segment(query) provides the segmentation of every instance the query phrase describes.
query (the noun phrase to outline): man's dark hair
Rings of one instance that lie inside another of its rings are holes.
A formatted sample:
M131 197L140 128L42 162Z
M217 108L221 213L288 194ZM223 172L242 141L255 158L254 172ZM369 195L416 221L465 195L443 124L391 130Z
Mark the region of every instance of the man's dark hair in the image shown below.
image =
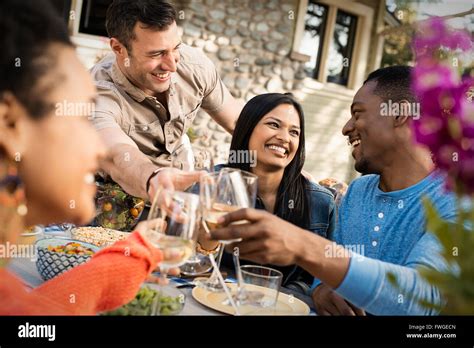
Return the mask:
M416 98L411 88L411 78L412 68L408 66L390 66L392 67L387 67L376 70L369 74L364 84L371 81L376 81L376 86L373 93L380 97L385 101L391 100L393 102L399 102L402 100L406 100L410 102L416 102Z
M175 9L168 1L162 0L114 0L107 10L106 19L106 27L109 37L113 37L117 39L126 47L127 51L131 52L131 41L135 39L134 32L134 28L137 22L143 23L144 27L159 31L166 30L172 23L176 21L177 14Z
M39 118L47 113L51 107L45 100L48 91L53 88L53 84L41 87L41 90L37 85L38 81L56 65L56 55L50 48L50 44L59 43L72 47L65 22L52 6L49 0L1 0L0 5L0 46L2 50L0 57L0 100L6 92L11 92L22 104L33 118Z

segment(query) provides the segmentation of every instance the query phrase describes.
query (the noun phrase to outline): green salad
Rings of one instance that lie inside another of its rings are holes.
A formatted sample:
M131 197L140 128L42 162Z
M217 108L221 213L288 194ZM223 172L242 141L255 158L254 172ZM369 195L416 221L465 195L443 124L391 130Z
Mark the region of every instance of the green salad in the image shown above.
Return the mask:
M160 292L146 286L141 288L134 299L126 305L112 311L104 313L103 315L116 316L138 316L161 315L174 315L179 313L184 306L184 295L175 297L167 296L163 296Z

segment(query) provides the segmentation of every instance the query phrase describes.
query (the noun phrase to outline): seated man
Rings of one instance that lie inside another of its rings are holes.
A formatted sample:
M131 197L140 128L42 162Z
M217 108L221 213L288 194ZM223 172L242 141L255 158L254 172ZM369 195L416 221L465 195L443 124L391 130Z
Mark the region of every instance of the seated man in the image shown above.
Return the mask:
M96 110L92 121L111 154L112 160L104 165L103 169L130 194L144 198L156 191L158 181L154 177L158 169L170 165L170 155L178 145L189 140L186 133L200 108L204 110L226 130L232 132L236 120L243 105L232 97L220 78L215 66L200 50L184 45L181 41L176 23L176 11L166 0L147 0L141 1L115 0L108 9L106 17L106 25L113 53L108 55L94 66L91 72L98 90Z
M428 196L445 220L454 220L456 216L454 195L444 192L442 175L435 169L428 150L412 142L411 116L382 117L380 110L384 103L413 103L417 101L410 89L410 68L398 66L380 69L370 74L364 84L355 95L351 109L352 116L343 129L343 134L348 137L352 147L356 170L366 175L352 182L339 208L338 224L332 236L333 242L299 228L265 212L248 209L231 213L224 217L222 222L225 227L213 232L213 238L218 239L244 238L238 245L241 257L258 262L284 265L296 263L320 280L313 294L317 312L321 314L344 314L349 315L370 313L376 315L416 315L437 314L436 310L422 306L420 301L442 306L442 300L438 289L424 281L418 270L419 266L443 271L446 266L439 254L440 246L435 236L427 231L422 198ZM229 225L229 222L247 219L251 224ZM389 281L389 273L394 274L397 280L396 286ZM355 248L359 253L346 250Z

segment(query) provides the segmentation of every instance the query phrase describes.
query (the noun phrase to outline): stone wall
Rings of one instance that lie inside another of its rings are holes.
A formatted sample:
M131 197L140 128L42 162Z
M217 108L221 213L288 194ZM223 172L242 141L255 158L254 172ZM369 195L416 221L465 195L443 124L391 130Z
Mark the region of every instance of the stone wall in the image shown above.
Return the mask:
M301 89L305 74L302 63L289 58L296 18L298 0L237 0L233 1L203 0L182 1L175 1L179 14L179 24L183 29L183 39L185 43L202 49L218 68L224 83L234 97L247 101L254 96L262 93L295 91ZM195 143L211 147L215 152L219 162L224 162L227 157L227 152L231 137L202 110L196 117L191 137L196 136Z

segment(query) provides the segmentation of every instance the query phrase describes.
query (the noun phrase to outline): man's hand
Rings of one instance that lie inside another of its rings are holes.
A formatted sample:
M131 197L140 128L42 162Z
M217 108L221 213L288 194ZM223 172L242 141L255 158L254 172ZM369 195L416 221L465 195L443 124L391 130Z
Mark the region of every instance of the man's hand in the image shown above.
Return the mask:
M204 171L194 171L188 172L184 171L174 168L164 168L155 176L150 180L150 187L148 192L150 201L153 201L153 198L160 188L169 189L173 189L179 191L183 191L199 180L202 175L207 173Z
M206 222L202 222L199 226L199 230L198 241L202 249L207 250L209 251L214 250L219 246L219 242L215 240L211 239L210 235L206 230L203 225Z
M247 208L230 213L221 218L218 222L222 227L211 232L212 238L216 240L227 240L243 238L241 243L234 243L226 248L231 252L234 246L239 247L241 257L256 262L263 264L290 265L295 264L301 267L325 283L335 288L341 284L348 270L350 262L350 257L343 253L344 247L315 234L300 228L265 211ZM342 257L326 257L328 248L336 249L336 254L342 253ZM233 222L245 220L249 223L239 224L231 224Z
M211 232L212 238L216 240L221 240L243 238L242 242L234 243L226 248L231 252L234 246L238 247L242 258L263 264L291 265L297 263L298 252L300 243L304 243L305 238L304 231L293 225L265 211L246 208L228 214L221 218L218 224L222 227ZM242 224L230 224L234 221L246 220L250 223Z
M316 287L312 294L312 298L318 315L324 316L333 315L358 316L366 316L365 311L357 307L346 301L340 296L330 287L323 283Z

